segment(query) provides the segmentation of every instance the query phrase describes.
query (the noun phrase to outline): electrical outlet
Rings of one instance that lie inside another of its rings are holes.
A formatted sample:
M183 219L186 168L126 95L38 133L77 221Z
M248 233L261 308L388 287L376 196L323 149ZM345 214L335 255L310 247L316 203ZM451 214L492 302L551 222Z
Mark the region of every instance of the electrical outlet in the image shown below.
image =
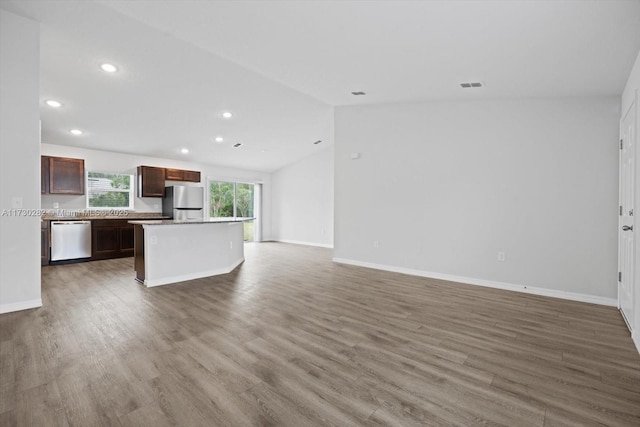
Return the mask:
M53 204L53 208L56 209L60 208L59 207L59 203L55 202Z
M12 197L12 208L15 209L22 209L23 205L23 198L21 197Z
M499 251L497 254L497 259L499 262L503 262L506 261L506 256L505 252Z
M379 240L378 242L377 240L373 242L373 247L375 248L379 248Z
M157 236L152 235L151 237L150 235L149 243L152 245L156 245L157 243Z

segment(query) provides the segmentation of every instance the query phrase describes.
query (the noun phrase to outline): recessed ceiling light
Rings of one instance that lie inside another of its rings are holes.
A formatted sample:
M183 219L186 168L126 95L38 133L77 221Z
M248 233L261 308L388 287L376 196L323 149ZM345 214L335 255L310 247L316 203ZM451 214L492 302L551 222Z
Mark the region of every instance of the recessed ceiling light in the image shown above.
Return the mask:
M367 94L363 91L355 91L350 93L352 93L352 95L357 96L362 96Z
M59 102L55 100L46 100L45 103L49 106L54 108L58 108L62 106L62 103Z
M234 149L235 148L239 148L238 147L242 146L242 143L237 143L233 144Z
M182 148L181 151L182 154L187 154L189 153L189 149L187 148Z
M77 129L71 129L69 132L74 135L78 136L83 134L83 132L81 130Z
M224 141L223 137L219 136L217 136L216 138L215 136L215 141L219 143L223 142Z
M101 64L100 68L104 71L109 73L113 73L118 71L118 69L115 65L107 63L103 63L105 64Z
M232 117L233 115L233 114L227 111L226 111L222 113L222 117L227 118L227 119Z

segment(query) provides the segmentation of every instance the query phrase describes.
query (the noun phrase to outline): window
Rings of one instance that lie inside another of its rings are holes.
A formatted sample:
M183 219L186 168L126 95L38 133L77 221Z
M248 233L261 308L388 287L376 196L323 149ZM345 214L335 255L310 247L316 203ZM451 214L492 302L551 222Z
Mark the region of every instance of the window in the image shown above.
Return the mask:
M234 210L235 187L235 183L231 182L212 181L209 186L210 206L210 217L215 218L226 217L231 218L235 217Z
M256 218L256 220L249 220L244 222L244 241L254 241L259 234L255 228L259 210L259 191L255 190L260 186L252 183L243 183L220 181L209 181L209 214L211 218Z
M110 208L133 209L133 175L109 173L88 172L87 177L87 208Z
M240 183L236 183L236 212L235 216L241 218L249 218L254 217L254 184Z

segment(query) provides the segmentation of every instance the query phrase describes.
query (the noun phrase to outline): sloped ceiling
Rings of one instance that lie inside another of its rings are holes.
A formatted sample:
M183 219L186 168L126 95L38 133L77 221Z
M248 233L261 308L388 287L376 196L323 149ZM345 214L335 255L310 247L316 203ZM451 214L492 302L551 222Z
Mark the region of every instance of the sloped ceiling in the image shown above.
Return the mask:
M190 1L59 1L1 0L1 8L41 22L41 79L43 142L209 163L270 172L332 144L332 106L434 100L521 97L620 95L640 45L640 1ZM484 81L485 88L464 90L458 84L465 81ZM105 74L98 66L107 61L120 67L119 73ZM65 105L53 110L43 102L54 98ZM68 132L72 127L84 130L79 138ZM221 118L223 110L235 114L228 120ZM366 91L366 96L354 97L351 91ZM214 141L216 135L225 138L221 144ZM187 155L179 153L182 147L190 148Z

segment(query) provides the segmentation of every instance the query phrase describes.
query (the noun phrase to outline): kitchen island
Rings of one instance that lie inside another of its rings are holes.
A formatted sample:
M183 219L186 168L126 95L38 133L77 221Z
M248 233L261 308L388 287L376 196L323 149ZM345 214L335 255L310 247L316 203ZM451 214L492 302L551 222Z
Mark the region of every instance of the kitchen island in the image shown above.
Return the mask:
M136 279L148 287L158 286L205 277L229 273L244 261L244 246L243 219L220 220L212 219L201 219L199 220L139 220L129 221L134 227L134 260Z

